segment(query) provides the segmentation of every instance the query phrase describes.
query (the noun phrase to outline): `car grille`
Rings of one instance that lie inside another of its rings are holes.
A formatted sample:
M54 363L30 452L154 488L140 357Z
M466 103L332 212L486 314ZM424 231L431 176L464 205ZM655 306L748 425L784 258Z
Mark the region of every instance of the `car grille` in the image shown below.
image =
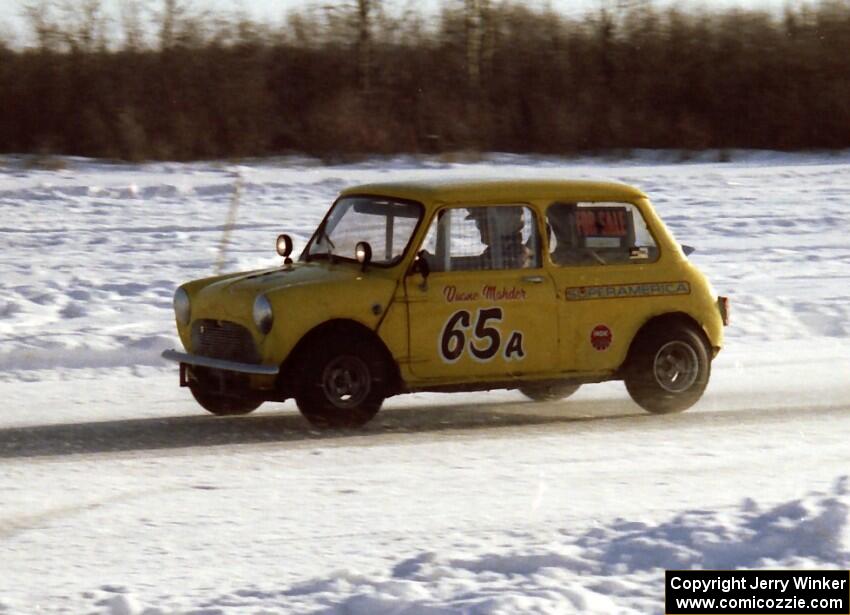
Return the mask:
M193 322L192 330L192 351L196 354L212 358L248 363L259 364L261 359L250 332L244 327L233 322L204 319Z

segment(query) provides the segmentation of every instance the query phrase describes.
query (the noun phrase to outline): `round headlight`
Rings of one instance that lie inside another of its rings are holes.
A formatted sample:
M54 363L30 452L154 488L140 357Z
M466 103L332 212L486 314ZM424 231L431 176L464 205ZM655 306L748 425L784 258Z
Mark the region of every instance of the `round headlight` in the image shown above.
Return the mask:
M257 328L261 333L266 334L271 330L274 320L274 316L270 302L265 295L258 295L254 302L252 314L254 323Z
M177 322L181 325L186 325L190 322L191 312L190 300L187 292L181 287L175 291L173 302L174 309Z

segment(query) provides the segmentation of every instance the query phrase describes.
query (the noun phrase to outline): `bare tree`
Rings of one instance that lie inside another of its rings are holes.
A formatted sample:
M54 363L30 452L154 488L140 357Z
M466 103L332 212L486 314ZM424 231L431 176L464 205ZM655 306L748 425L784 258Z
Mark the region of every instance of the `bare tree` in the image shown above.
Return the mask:
M163 9L159 16L159 49L164 50L173 47L176 42L178 23L185 13L184 7L180 4L180 0L163 0Z
M489 7L489 0L465 0L465 14L467 69L468 82L474 92L479 92L481 88L481 79L483 59L482 44L485 32L484 17Z
M324 18L327 22L325 29L326 36L348 45L352 36L352 29L355 38L354 49L357 88L362 92L368 91L372 85L373 59L373 27L376 16L380 14L381 8L381 0L356 0L356 4L328 4L322 6Z
M488 123L492 116L489 110L484 108L488 106L486 92L491 83L485 78L489 74L488 66L493 60L492 19L490 8L490 0L464 0L464 17L466 52L467 85L469 93L465 100L467 121L476 148L480 148L487 140Z
M83 53L92 53L99 50L104 50L107 46L107 32L109 19L104 12L101 0L65 0L61 5L61 10L65 43L70 50Z
M49 2L46 0L34 0L25 4L23 8L24 17L35 38L38 49L42 51L55 51L59 45L60 35L60 30L52 14Z
M358 36L357 40L358 82L359 89L364 92L369 90L371 86L372 52L372 13L378 0L357 0L357 24Z
M122 0L120 6L120 17L124 38L124 45L126 49L133 51L137 51L141 49L145 46L145 32L144 13L148 8L146 0Z

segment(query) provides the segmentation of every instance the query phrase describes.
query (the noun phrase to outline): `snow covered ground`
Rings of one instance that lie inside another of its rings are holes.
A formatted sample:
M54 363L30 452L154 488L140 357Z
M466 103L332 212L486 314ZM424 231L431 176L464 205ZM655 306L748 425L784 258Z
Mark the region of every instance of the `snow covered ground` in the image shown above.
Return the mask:
M850 155L801 155L737 152L729 164L696 159L682 165L649 151L630 161L568 160L500 156L469 165L403 159L326 167L301 158L234 165L224 163L113 165L70 158L59 172L27 169L17 158L0 158L0 471L0 613L417 613L660 613L663 609L663 568L850 567L848 447L850 424ZM251 416L236 419L208 417L177 384L175 370L158 359L160 349L176 345L170 299L177 283L214 270L234 190L239 191L237 224L226 250L225 270L274 265L274 236L287 230L301 246L340 187L378 179L445 175L597 178L627 181L645 189L680 241L698 247L692 258L732 302L732 324L703 402L682 416L650 417L629 401L621 383L588 386L563 404L533 405L515 393L398 396L363 432L312 432L290 404L267 404Z

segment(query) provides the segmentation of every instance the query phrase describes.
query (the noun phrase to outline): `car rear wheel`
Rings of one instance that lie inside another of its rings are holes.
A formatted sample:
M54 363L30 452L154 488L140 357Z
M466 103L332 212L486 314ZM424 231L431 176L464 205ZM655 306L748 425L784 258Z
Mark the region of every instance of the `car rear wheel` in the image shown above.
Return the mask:
M641 334L636 341L624 379L627 390L636 403L651 413L664 414L684 411L696 403L701 397L707 385L710 374L710 360L706 346L700 333L690 326L679 324L666 328L654 328Z
M297 388L295 398L298 407L302 414L313 426L321 428L333 428L360 427L369 422L378 412L386 396L387 384L387 367L381 352L369 339L342 337L344 338L317 344L315 350L307 359L302 371L302 381Z
M519 387L519 391L524 395L534 401L541 402L562 400L567 398L574 394L580 387L580 385L561 382L549 382L529 383Z
M227 395L210 391L200 387L193 386L189 388L196 401L206 410L213 414L220 416L226 416L245 415L255 410L262 404L262 400L252 396L245 396Z

